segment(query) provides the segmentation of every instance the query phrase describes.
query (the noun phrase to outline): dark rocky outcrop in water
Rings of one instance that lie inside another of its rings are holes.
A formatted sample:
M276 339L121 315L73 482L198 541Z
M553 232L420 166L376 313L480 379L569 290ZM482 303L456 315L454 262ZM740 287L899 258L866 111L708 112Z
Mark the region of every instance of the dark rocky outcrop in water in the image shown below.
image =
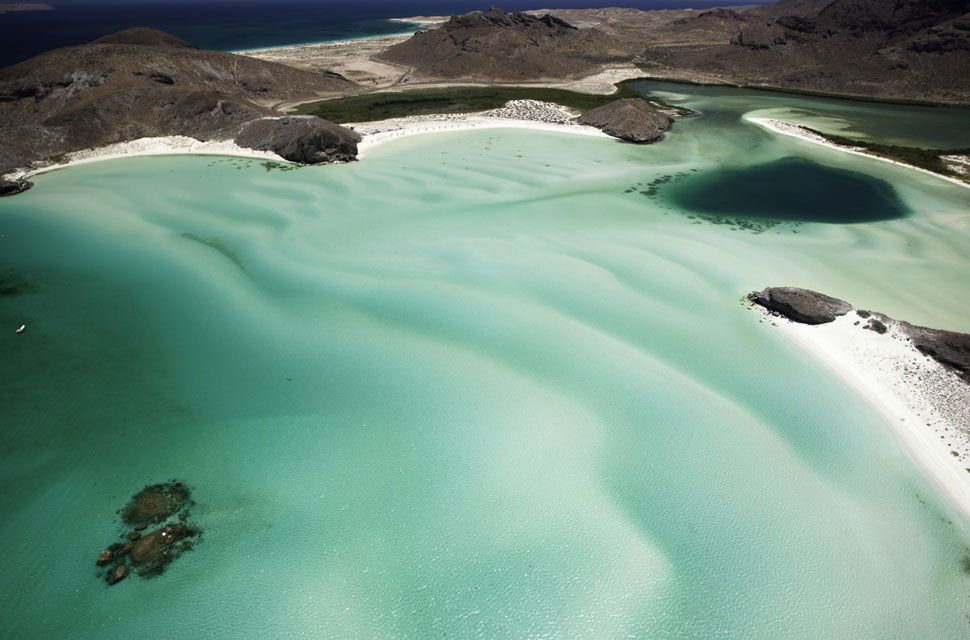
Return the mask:
M32 187L33 183L23 179L10 180L0 177L0 197L5 196L15 195L24 191Z
M524 13L506 13L493 6L488 12L476 12L454 17L440 27L414 35L411 39L387 49L380 57L386 61L410 67L413 73L426 78L504 81L521 81L568 78L593 73L600 63L615 60L625 54L611 37L597 30L577 28L561 19L548 15L538 17Z
M644 100L637 98L629 98L614 101L605 105L587 111L579 117L578 122L598 128L609 135L632 143L651 143L660 139L663 132L670 128L672 122L670 117L651 106Z
M81 46L56 49L0 71L0 175L40 162L51 162L70 152L146 137L182 135L205 141L236 140L245 128L249 131L240 145L271 150L279 145L278 124L251 128L253 122L282 115L265 105L282 100L352 94L359 86L337 74L312 72L229 53L200 50L174 36L152 29L130 29ZM310 134L314 139L302 145L289 140L279 148L293 149L293 158L304 163L351 159L356 155L357 134L320 120L314 126L306 123L293 129ZM8 182L0 186L0 191L14 193L27 185Z
M134 496L122 512L122 518L125 523L134 527L136 531L144 530L147 525L162 522L177 513L190 499L189 490L180 483L167 483L148 486Z
M797 322L808 324L822 324L834 321L837 317L845 315L853 309L852 305L844 301L809 290L790 287L771 287L758 292L753 292L748 295L749 300L767 309Z
M121 526L120 537L131 541L123 544L117 542L104 549L96 559L97 567L106 567L104 578L110 586L124 579L132 571L140 577L152 577L161 574L171 562L192 548L199 535L199 528L188 521L193 502L188 488L180 482L171 482L147 486L132 497L128 504L120 510ZM157 525L155 529L143 535L139 532L147 529L151 525Z
M895 328L920 352L936 361L945 368L953 372L966 383L970 384L970 334L961 333L924 327L897 320L876 312L857 310L858 317L868 320L863 328L883 335ZM847 302L809 290L790 287L773 287L748 294L748 299L771 312L800 323L816 325L831 322L853 310L853 306Z

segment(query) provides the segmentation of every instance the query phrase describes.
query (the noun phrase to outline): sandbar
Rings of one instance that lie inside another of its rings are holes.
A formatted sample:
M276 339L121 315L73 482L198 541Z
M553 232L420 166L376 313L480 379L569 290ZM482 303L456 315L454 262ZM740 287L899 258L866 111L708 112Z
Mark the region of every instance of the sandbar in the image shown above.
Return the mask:
M887 331L884 335L862 328L864 323L854 311L827 324L808 325L765 313L766 317L784 333L841 377L884 417L916 461L951 498L963 512L970 515L970 386L934 360L918 352L893 322Z
M835 144L825 138L806 129L802 126L788 121L766 118L754 117L745 115L743 119L780 134L789 136L840 151L877 160L924 173L966 188L970 188L970 183L960 179L944 175L888 158L869 153L858 147L849 147Z

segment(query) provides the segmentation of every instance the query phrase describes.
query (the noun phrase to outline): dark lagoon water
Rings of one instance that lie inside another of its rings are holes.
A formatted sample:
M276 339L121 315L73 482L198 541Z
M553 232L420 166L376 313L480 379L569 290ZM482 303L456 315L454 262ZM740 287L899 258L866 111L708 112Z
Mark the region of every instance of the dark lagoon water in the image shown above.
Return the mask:
M943 149L970 147L970 128L966 124L970 116L970 109L953 107L930 107L914 105L877 103L859 100L837 99L723 86L695 86L661 81L639 80L629 85L645 94L655 94L672 103L697 109L703 127L720 131L738 121L742 115L795 121L825 133L888 144Z
M688 211L713 215L724 215L792 221L841 223L872 222L903 217L912 211L898 197L888 182L860 173L834 169L799 157L788 157L766 163L743 168L714 169L673 183L667 188L672 202Z

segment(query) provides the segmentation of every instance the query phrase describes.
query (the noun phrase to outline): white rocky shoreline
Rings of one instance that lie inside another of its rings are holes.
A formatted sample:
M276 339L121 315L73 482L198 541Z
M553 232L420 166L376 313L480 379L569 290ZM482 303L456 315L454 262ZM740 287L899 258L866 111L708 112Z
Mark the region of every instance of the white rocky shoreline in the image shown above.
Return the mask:
M913 457L964 512L970 515L970 385L955 372L917 349L911 338L914 328L910 325L878 313L854 309L845 303L849 311L831 321L809 324L768 309L758 303L753 306L796 343L839 375L877 410L893 428Z

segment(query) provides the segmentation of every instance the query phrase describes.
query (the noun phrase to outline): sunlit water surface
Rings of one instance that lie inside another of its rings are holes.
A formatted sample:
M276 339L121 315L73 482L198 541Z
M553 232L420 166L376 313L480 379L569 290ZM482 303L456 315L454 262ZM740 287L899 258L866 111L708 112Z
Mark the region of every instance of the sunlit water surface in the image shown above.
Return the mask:
M964 638L968 632L970 524L924 476L885 421L833 374L742 304L744 293L770 285L807 286L914 322L968 331L970 192L931 177L766 132L739 119L750 110L814 109L799 98L662 85L659 94L703 113L680 121L664 143L643 147L579 136L494 130L416 137L380 147L360 163L282 171L253 160L207 157L134 158L75 167L37 177L34 190L0 202L0 367L0 445L3 636L13 638L251 637L268 638ZM173 478L193 486L203 541L154 580L132 577L109 589L93 562L118 531L116 510L142 485ZM792 190L807 171L814 200L840 206L840 189L862 185L860 223L813 222L776 199L774 213L747 219L736 207L761 167L780 167ZM677 200L687 186L725 177L744 177L716 186L733 209L715 212ZM827 101L824 112L852 120L894 108Z

